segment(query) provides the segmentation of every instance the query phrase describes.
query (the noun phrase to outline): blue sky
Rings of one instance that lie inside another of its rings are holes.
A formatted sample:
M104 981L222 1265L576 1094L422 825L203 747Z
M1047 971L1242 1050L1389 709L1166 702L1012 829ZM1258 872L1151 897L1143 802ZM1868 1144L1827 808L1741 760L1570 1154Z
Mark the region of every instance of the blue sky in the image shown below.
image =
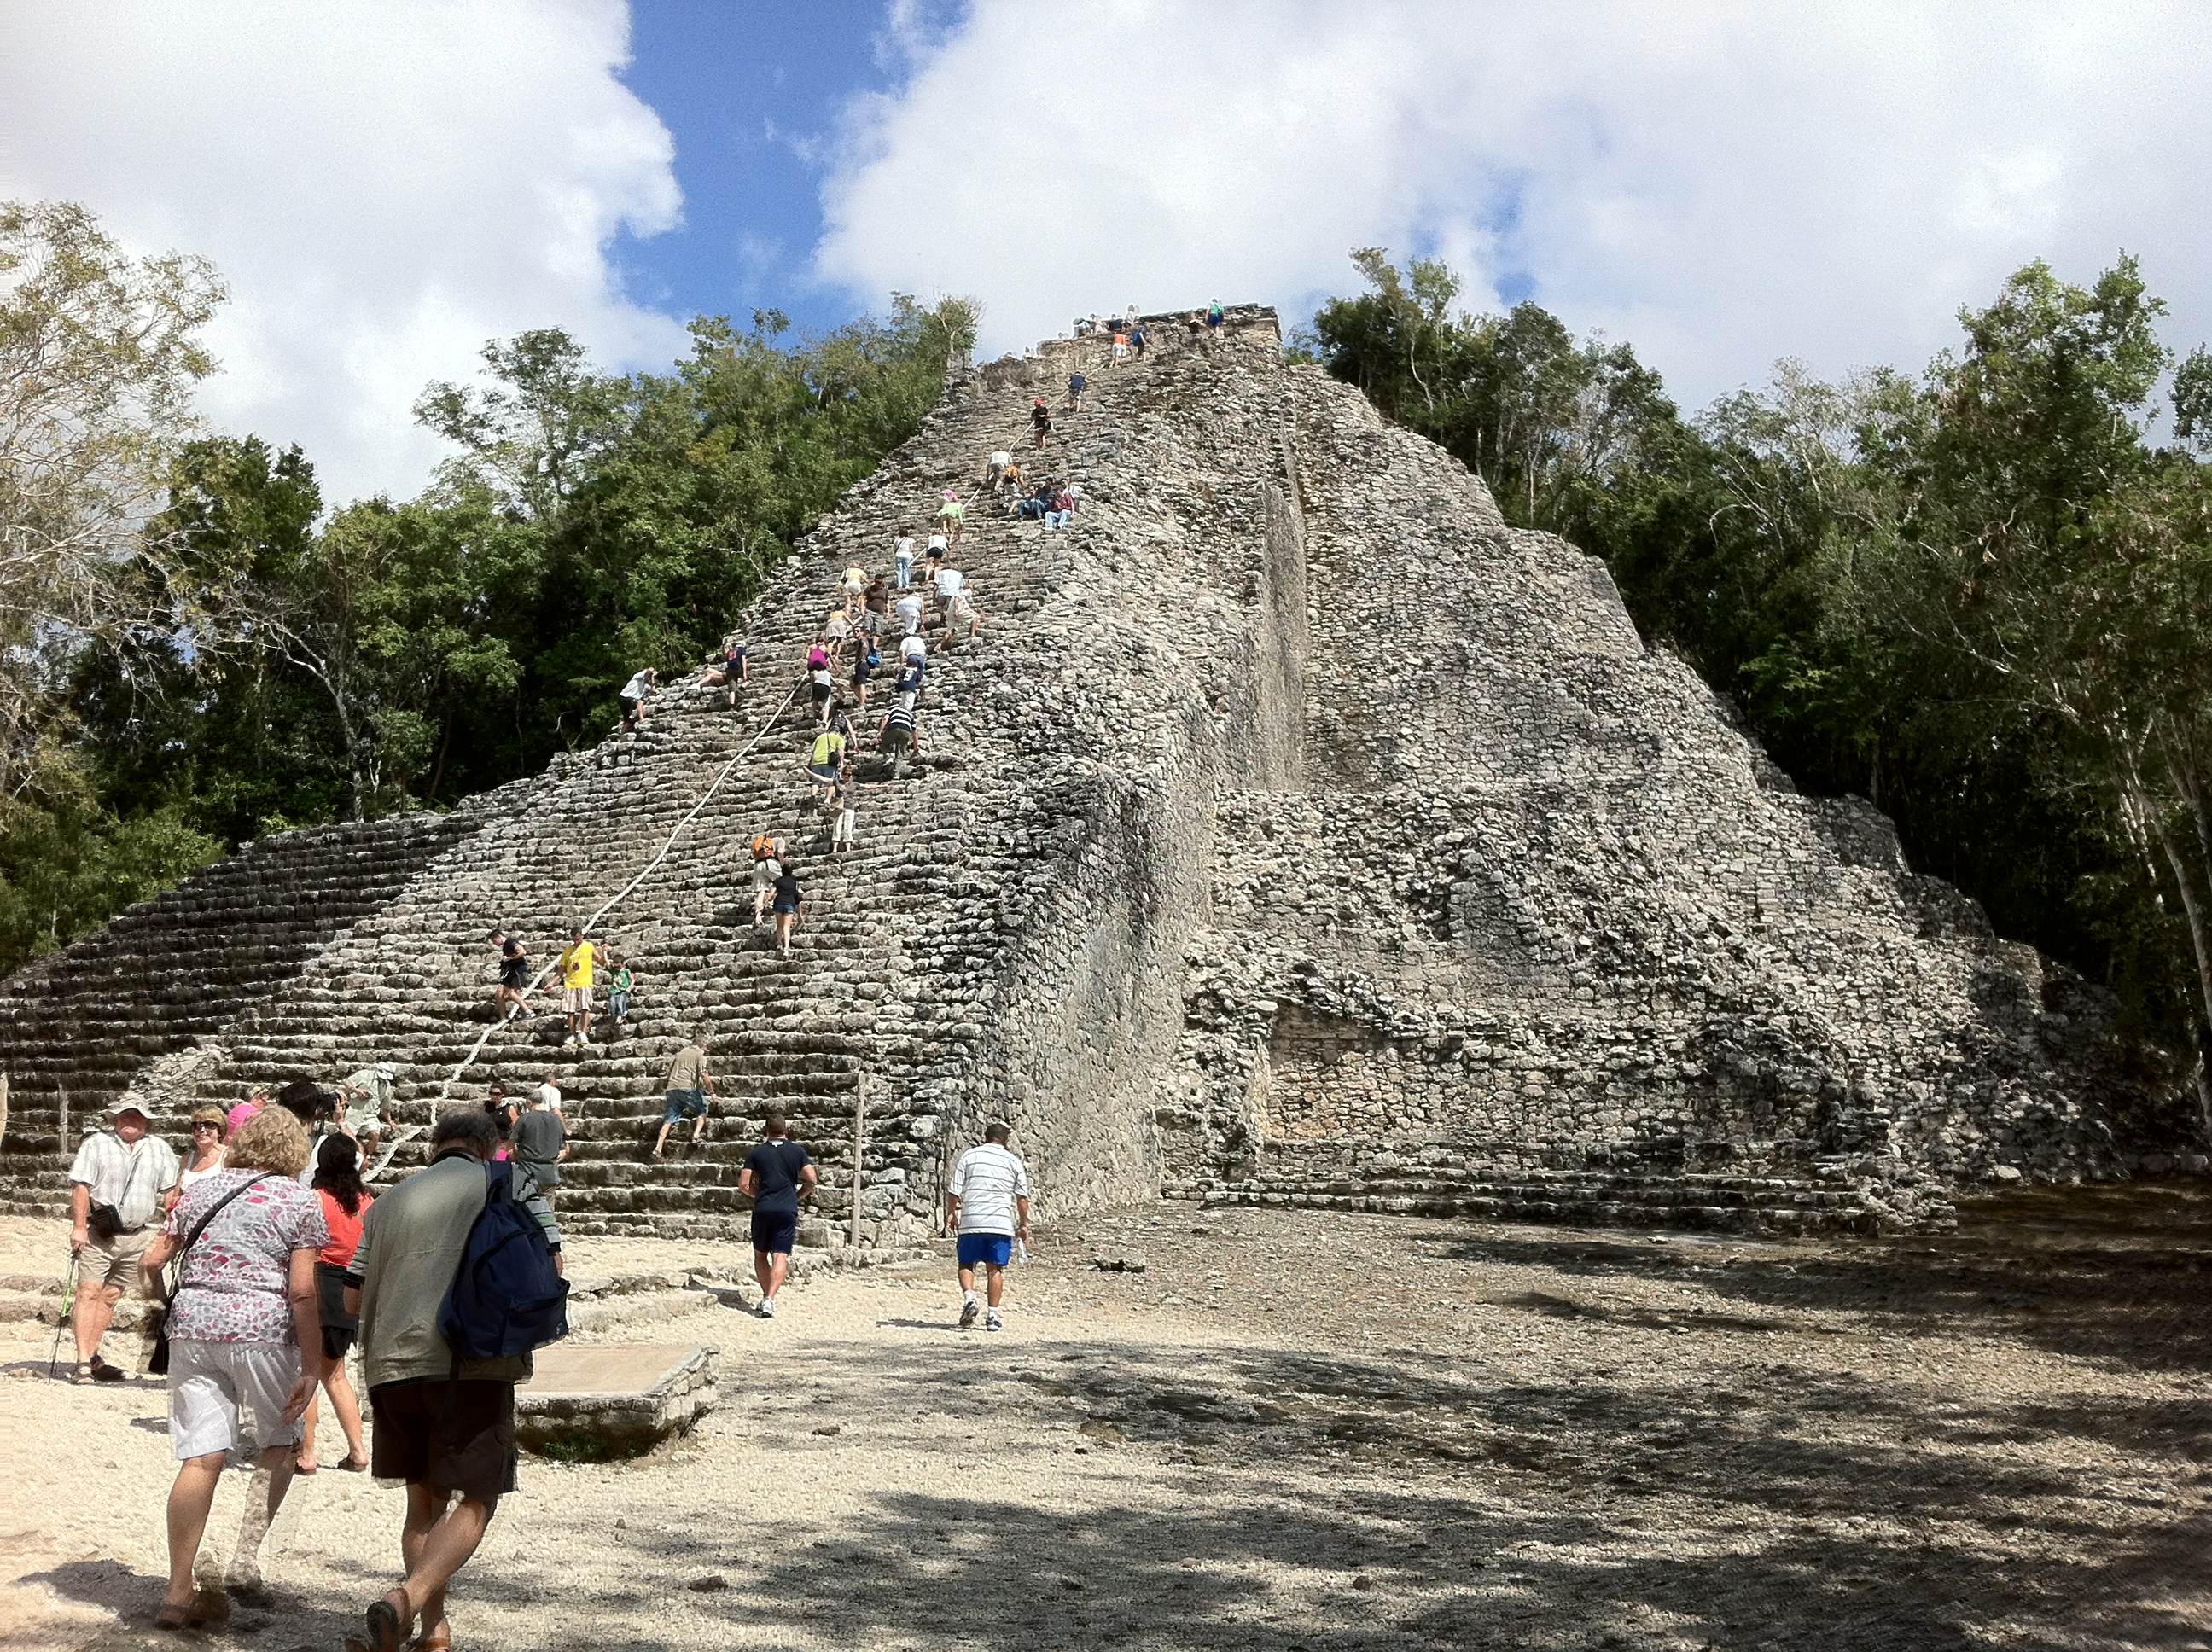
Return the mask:
M684 226L651 236L623 235L612 252L628 293L639 302L678 315L726 314L742 326L755 307L781 307L802 330L825 331L883 301L816 280L811 264L822 228L820 187L839 141L840 117L855 95L892 93L898 60L887 39L885 8L873 0L829 0L799 5L751 0L645 0L631 10L633 60L621 79L658 114L675 140L674 174L684 197Z
M1832 378L1874 363L1916 367L1956 338L1956 315L2033 258L2087 282L2125 248L2173 310L2165 336L2184 351L2212 334L2212 7L2196 0L1843 0L1814 9L1706 0L104 0L99 8L0 0L0 197L80 200L133 251L206 256L232 291L209 337L223 368L200 397L212 424L305 447L334 499L420 489L444 452L411 415L427 382L470 378L485 340L564 326L608 368L661 368L686 350L690 317L778 307L809 331L885 308L891 290L980 300L987 353L1035 343L1085 312L1258 300L1301 320L1318 297L1354 289L1353 246L1443 255L1475 311L1534 296L1576 329L1630 341L1687 408L1766 378L1784 356Z

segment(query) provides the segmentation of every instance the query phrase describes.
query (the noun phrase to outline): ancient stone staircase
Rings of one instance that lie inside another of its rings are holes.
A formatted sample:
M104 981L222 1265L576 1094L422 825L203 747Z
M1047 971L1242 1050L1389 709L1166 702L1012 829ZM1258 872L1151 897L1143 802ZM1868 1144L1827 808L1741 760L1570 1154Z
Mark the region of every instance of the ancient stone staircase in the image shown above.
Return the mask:
M94 1022L59 1040L79 1073L157 1090L168 1110L282 1078L392 1060L409 1130L489 1084L560 1084L574 1143L558 1207L579 1230L725 1231L744 1214L738 1172L762 1114L780 1107L824 1164L824 1210L844 1232L860 1107L863 1242L894 1246L930 1224L948 1157L994 1116L1014 1121L1049 1212L1151 1195L1802 1234L1946 1221L1945 1187L2015 1163L2037 1175L2113 1174L2141 1118L2094 996L1990 935L1968 902L1905 868L1885 823L1862 805L1797 798L1685 668L1643 647L1601 568L1553 538L1506 529L1479 480L1315 370L1282 363L1271 314L1251 312L1215 348L1186 349L1171 325L1146 362L1111 367L1103 341L1059 341L960 376L915 436L843 498L744 616L756 672L734 704L672 683L643 731L563 758L504 799L455 811L414 863L291 941L294 961L134 1047ZM848 563L884 570L901 531L923 534L946 485L971 507L959 557L984 616L983 636L932 658L919 765L867 793L858 853L833 862L803 769L811 716L782 702ZM491 1023L489 929L503 924L550 963L568 929L643 875L594 929L629 956L639 980L630 1024L566 1051L557 1013ZM705 1145L648 1161L669 1057L703 1025L725 1103ZM792 840L810 905L788 959L751 922L749 842L762 829ZM1085 491L1067 532L1006 518L975 487L996 446ZM1054 404L1079 363L1091 392L1041 456L1023 441L1031 394ZM175 893L174 920L225 933L217 868ZM6 1191L32 1206L59 1198L56 1163L16 1154ZM145 942L118 927L84 953L144 969Z

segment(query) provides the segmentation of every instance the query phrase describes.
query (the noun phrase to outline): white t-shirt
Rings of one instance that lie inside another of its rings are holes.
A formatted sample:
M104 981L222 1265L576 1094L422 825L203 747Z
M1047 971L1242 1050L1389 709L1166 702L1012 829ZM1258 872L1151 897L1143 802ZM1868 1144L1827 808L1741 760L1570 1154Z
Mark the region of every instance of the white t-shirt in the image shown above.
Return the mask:
M562 1094L556 1085L550 1081L540 1084L533 1093L533 1100L537 1104L558 1111L562 1102Z
M923 612L923 603L919 597L909 594L901 598L896 605L896 610L909 629L919 624Z
M914 556L914 541L911 536L902 536L896 540L895 547L895 560L910 562Z
M912 660L926 660L927 650L925 640L918 635L910 635L902 640L901 651L902 659Z
M1012 452L1007 450L995 450L991 453L989 462L991 468L994 470L1004 470L1012 461Z
M932 534L928 540L928 550L942 552L948 548L948 540L945 534Z
M964 574L957 568L941 568L935 576L935 585L940 597L949 599L959 592L964 583Z
M956 1163L949 1191L959 1199L958 1232L1012 1235L1019 1220L1016 1199L1030 1197L1031 1187L1022 1161L1004 1145L988 1143L969 1149Z
M641 700L647 696L651 686L645 671L641 670L632 677L621 690L620 697L633 700Z

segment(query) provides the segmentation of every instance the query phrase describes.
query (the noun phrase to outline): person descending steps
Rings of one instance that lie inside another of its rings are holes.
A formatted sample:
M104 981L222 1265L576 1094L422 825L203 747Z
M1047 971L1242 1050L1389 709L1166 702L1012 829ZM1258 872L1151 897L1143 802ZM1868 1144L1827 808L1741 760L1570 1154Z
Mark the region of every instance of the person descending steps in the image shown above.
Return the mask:
M561 955L558 964L562 981L562 1005L568 1029L562 1048L584 1048L589 1045L594 975L599 949L584 937L581 928L571 928L569 944Z

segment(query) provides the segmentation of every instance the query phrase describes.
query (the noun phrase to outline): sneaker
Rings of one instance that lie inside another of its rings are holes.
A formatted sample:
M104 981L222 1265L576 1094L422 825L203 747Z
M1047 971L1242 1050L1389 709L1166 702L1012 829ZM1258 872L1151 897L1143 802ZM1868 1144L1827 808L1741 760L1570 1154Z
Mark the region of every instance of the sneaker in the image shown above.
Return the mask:
M958 1322L961 1328L971 1328L975 1324L978 1316L979 1303L972 1297L964 1301Z
M774 1297L763 1297L757 1309L757 1316L763 1318L775 1318L776 1311Z
M1000 1311L993 1309L987 1315L985 1321L985 1330L991 1332L996 1332L1004 1329L1003 1322Z

